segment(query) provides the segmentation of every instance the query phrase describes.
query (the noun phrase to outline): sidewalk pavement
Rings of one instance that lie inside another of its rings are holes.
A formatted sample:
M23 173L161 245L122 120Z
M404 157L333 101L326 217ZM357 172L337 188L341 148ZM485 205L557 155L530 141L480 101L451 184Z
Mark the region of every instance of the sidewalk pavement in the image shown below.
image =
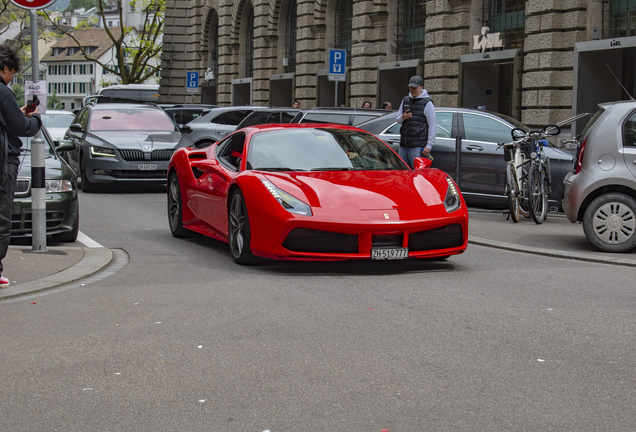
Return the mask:
M602 253L595 249L586 239L581 224L572 224L561 214L550 213L545 221L540 225L535 224L533 220L523 218L516 224L506 218L501 210L487 210L472 208L469 211L469 246L477 245L558 258L636 267L636 249L624 254ZM77 242L62 246L49 246L47 253L34 253L28 245L19 246L15 245L10 246L7 256L3 261L5 271L3 275L11 280L10 288L0 289L0 300L15 297L53 288L86 278L107 268L113 261L113 251L94 242L82 234Z

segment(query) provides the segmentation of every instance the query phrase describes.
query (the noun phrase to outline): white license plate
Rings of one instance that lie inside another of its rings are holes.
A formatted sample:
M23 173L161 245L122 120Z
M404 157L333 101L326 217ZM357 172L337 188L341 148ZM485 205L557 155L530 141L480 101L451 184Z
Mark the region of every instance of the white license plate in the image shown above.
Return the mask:
M376 248L371 250L371 260L387 260L408 259L408 248Z
M148 171L153 170L157 170L158 168L158 164L139 164L138 166L138 170L144 170Z

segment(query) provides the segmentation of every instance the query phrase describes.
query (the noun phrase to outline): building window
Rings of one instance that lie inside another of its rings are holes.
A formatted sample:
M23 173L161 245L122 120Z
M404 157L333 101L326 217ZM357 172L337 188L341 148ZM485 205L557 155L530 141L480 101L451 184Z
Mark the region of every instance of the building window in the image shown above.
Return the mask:
M424 59L425 43L425 36L426 8L425 3L417 0L400 0L398 4L398 60L420 59Z
M525 0L489 0L484 2L483 25L488 27L490 33L500 32L503 43L503 49L523 48L525 33L525 23L526 19L525 10Z
M289 0L286 22L285 53L285 58L287 58L288 64L286 68L286 72L295 72L296 68L297 30L297 6L295 0Z
M112 21L108 21L108 27L112 27L113 26L113 22Z
M345 49L347 54L346 59L346 66L350 68L351 62L352 32L353 8L353 0L339 0L336 7L335 22L335 39L334 48L341 49Z
M68 49L67 56L69 56L73 55L80 50L79 49L78 47L69 47Z

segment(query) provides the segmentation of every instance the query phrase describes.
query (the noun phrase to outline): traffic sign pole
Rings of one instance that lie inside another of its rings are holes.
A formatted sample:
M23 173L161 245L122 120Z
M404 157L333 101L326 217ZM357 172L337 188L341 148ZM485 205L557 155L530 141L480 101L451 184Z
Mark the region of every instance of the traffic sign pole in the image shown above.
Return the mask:
M46 207L45 184L45 143L41 136L41 132L39 130L31 141L31 153L32 197L31 201L32 213L32 252L41 253L47 252L46 237ZM37 10L46 8L53 4L57 0L11 0L12 3L19 7L30 11L31 55L32 82L39 82L39 77L38 37L37 14Z
M186 80L186 91L191 93L191 99L193 105L194 103L194 93L197 93L199 90L199 71L187 71Z
M32 173L32 252L42 253L47 252L46 231L46 204L45 181L45 143L41 136L41 132L39 130L31 141ZM32 82L39 82L38 34L37 19L37 10L31 8L30 14L31 50L31 58Z
M346 81L345 71L346 73L346 50L342 49L329 49L329 68L328 81L334 81L335 85L335 107L339 106L338 105L338 81Z

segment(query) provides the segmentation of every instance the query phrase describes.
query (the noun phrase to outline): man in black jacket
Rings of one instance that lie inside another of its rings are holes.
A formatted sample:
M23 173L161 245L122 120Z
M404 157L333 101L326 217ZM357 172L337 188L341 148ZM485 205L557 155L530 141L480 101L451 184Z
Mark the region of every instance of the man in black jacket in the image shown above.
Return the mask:
M22 143L19 136L32 137L40 130L42 123L37 109L32 113L26 113L26 106L19 108L14 92L7 86L14 74L20 70L21 62L19 55L13 48L3 43L0 47L0 195L0 288L8 288L9 280L2 276L3 269L2 260L6 256L10 241L12 207L20 158L20 150Z
M412 169L414 166L414 159L417 157L429 157L431 151L435 143L436 129L436 117L435 108L433 103L427 92L423 87L423 79L419 76L412 76L408 85L410 95L404 98L397 114L397 122L403 125L400 130L401 137L399 151L399 155Z

